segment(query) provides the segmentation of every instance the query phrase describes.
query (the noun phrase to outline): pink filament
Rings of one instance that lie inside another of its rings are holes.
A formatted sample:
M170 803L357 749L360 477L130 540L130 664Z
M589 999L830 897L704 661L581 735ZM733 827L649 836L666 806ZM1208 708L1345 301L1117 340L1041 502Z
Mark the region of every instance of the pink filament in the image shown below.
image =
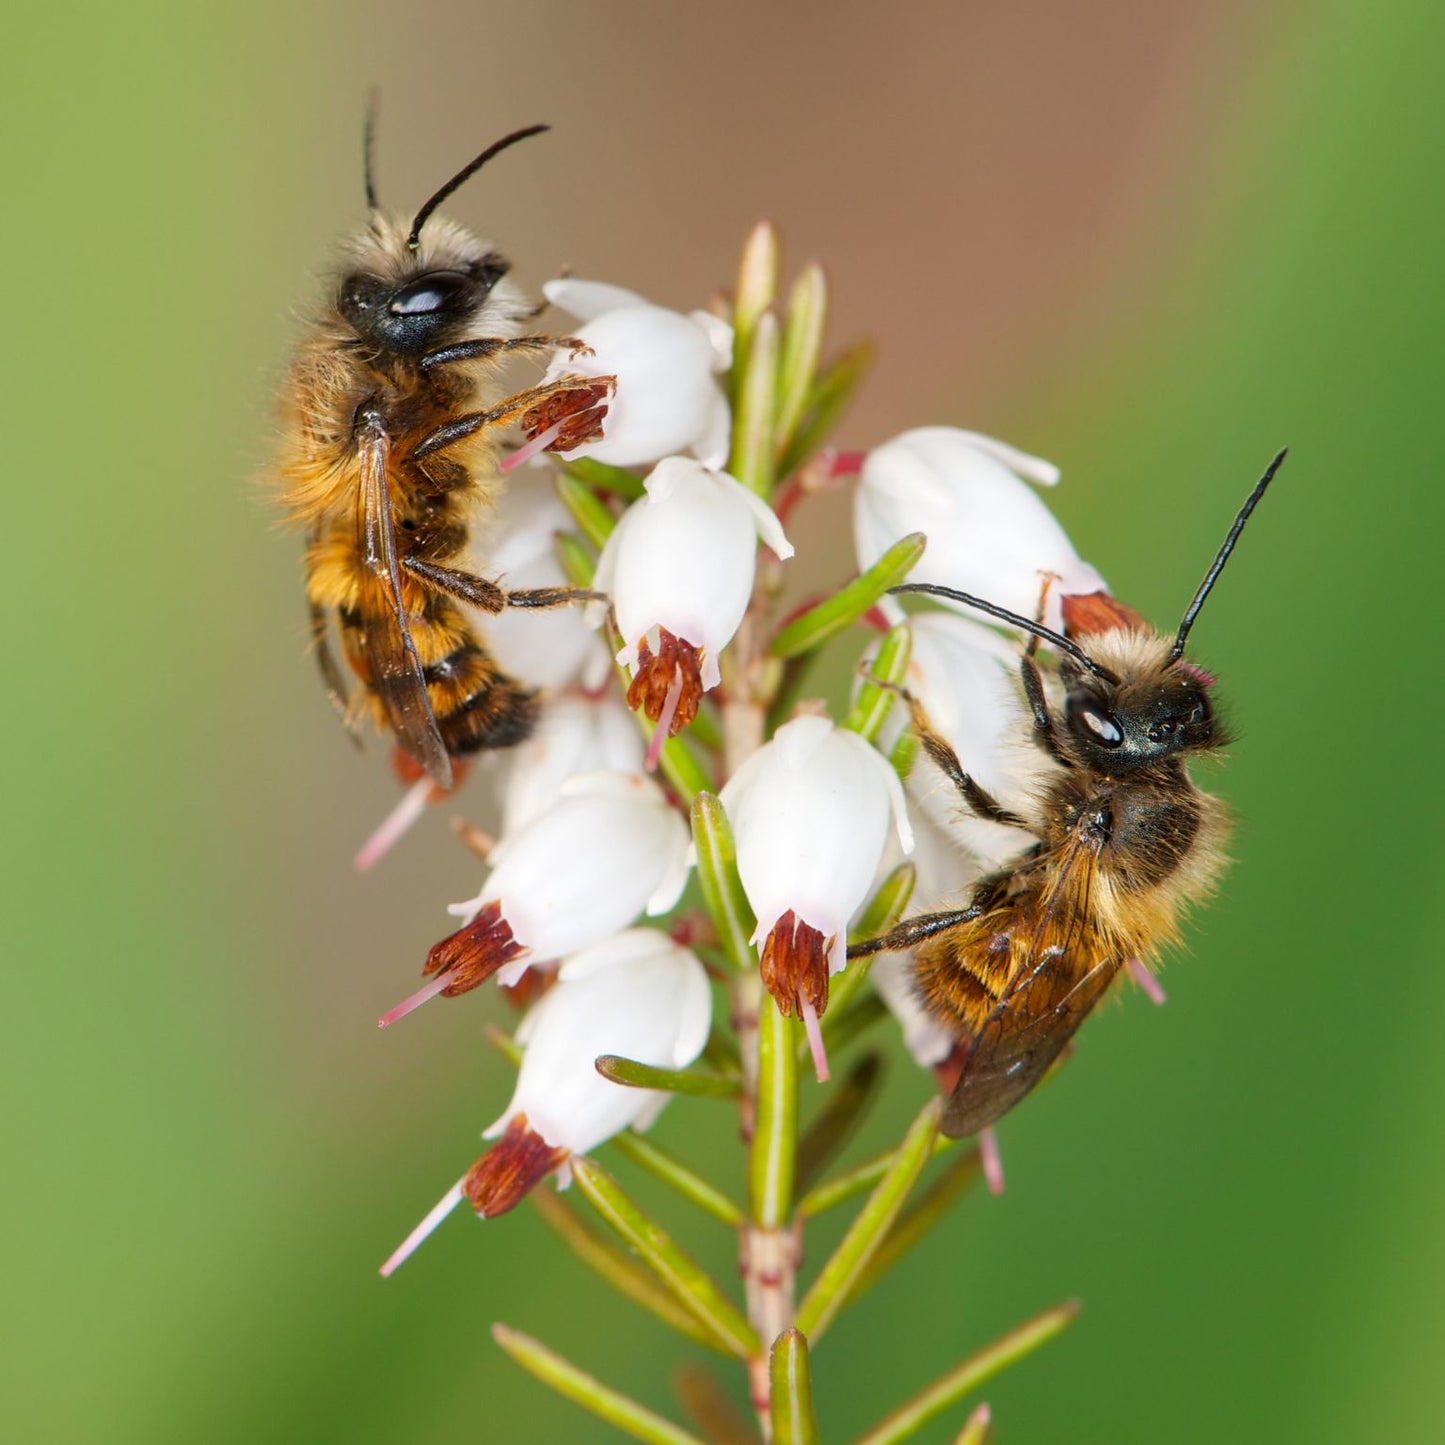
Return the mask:
M432 979L420 989L387 1012L378 1021L378 1028L385 1028L410 1013L441 992L453 981L448 973L443 972Z
M526 442L513 453L500 462L499 469L504 475L522 465L547 448L561 434L563 423L558 422Z
M386 1279L403 1263L451 1212L463 1198L463 1180L459 1180L447 1192L380 1267L380 1275Z
M1166 1002L1166 995L1156 976L1136 958L1130 958L1126 964L1126 969L1133 980L1156 1006L1163 1006Z
M411 787L401 798L356 854L353 862L357 871L369 871L413 825L425 810L434 785L430 778L423 778Z
M800 1013L803 1021L815 1068L816 1077L819 1082L827 1082L830 1077L829 1065L818 1015L812 1004L806 1001L800 1001Z
M676 714L684 684L684 675L681 667L676 667L644 759L645 770L650 773L656 770L663 746L669 736L672 722Z
M995 1129L990 1125L979 1132L978 1139L979 1153L986 1183L990 1193L996 1196L1003 1195L1005 1182L1002 1160Z

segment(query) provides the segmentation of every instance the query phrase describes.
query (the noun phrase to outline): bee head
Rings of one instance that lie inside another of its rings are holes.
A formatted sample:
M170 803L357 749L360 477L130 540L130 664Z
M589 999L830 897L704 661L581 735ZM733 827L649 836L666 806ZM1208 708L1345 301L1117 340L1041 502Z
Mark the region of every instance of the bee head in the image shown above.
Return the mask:
M509 268L507 262L494 252L469 262L458 258L455 264L416 270L399 278L389 278L365 270L347 274L341 282L337 303L341 315L357 334L385 351L414 356L441 345L465 330Z
M1122 775L1169 757L1215 749L1223 740L1204 674L1186 663L1166 662L1161 668L1151 655L1137 671L1125 664L1118 667L1118 680L1113 682L1069 668L1060 672L1071 673L1063 718L1069 748L1085 766L1110 775ZM1164 641L1135 634L1128 639L1134 645L1155 654Z

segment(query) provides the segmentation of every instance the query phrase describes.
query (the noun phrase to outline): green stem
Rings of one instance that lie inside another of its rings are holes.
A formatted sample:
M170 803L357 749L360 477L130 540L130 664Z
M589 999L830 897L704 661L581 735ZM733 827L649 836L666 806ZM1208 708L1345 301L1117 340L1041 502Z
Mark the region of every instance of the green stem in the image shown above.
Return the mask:
M533 1376L597 1416L648 1445L706 1445L696 1437L619 1392L605 1385L528 1335L499 1323L492 1327L493 1337L502 1349Z
M883 1071L881 1054L871 1052L862 1056L841 1080L825 1092L823 1103L800 1138L797 1155L795 1188L801 1190L809 1187L846 1141L875 1097Z

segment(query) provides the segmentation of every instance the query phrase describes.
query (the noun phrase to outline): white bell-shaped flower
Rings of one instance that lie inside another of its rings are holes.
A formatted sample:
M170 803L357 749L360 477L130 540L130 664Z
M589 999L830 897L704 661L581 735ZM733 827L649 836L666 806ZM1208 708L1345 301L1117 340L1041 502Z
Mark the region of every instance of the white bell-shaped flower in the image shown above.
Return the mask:
M736 771L720 794L731 825L740 879L758 922L753 942L763 942L761 977L785 1015L800 1015L808 1025L821 1073L824 1069L815 1023L826 1007L829 974L844 968L848 920L868 898L893 822L905 852L913 844L901 786L890 765L858 735L835 727L827 717L806 716L786 724Z
M473 612L473 619L484 637L488 651L503 671L534 688L558 689L580 681L589 688L599 685L609 673L606 651L586 619L584 606L566 604L548 608L507 608L499 614ZM538 484L537 478L523 476L504 488L479 533L467 565L480 575L499 581L509 592L565 586L569 584L555 553L556 534L573 530L576 525L550 486Z
M1032 619L1045 598L1044 622L1057 630L1061 622L1060 602L1063 595L1107 590L1096 569L1080 559L1060 525L1024 479L1050 485L1059 478L1054 466L979 434L948 427L924 427L901 434L868 453L864 461L854 507L855 544L860 565L866 568L903 536L920 531L928 537L928 548L908 580L952 587Z
M438 993L456 997L496 975L503 986L514 984L529 967L545 963L603 940L643 915L669 911L682 892L688 871L689 829L652 780L640 774L590 773L564 783L560 799L494 847L492 871L478 896L448 909L465 924L431 949L424 971L432 981L381 1018L384 1027Z
M722 466L728 451L731 415L720 378L731 365L732 331L728 324L703 311L687 315L655 305L622 287L568 277L545 284L547 300L583 321L572 334L591 348L591 355L559 352L546 375L549 382L564 375L615 376L617 386L609 402L602 437L564 454L569 458L587 457L619 467L646 464L689 450L710 466Z
M535 729L529 738L506 753L507 770L501 796L501 836L510 836L558 800L567 782L579 775L597 771L631 773L642 772L644 743L635 720L617 695L610 691L595 696L579 693L567 693L544 700Z
M659 463L646 480L646 495L629 507L610 536L600 557L594 586L609 595L624 645L617 659L634 670L628 703L655 721L667 720L666 732L674 733L693 719L702 693L720 681L718 656L737 631L752 595L758 537L781 559L794 553L773 510L729 475L686 458L671 457Z
M711 1020L711 993L704 969L694 955L658 929L638 928L625 931L563 960L556 983L530 1011L516 1037L525 1051L512 1103L483 1137L496 1138L519 1115L553 1147L584 1154L626 1127L648 1127L671 1096L665 1092L622 1086L601 1077L593 1061L605 1053L672 1070L695 1061L707 1039Z
M499 1141L450 1189L380 1269L388 1277L465 1197L480 1218L492 1218L512 1208L551 1172L565 1185L572 1154L587 1152L627 1127L647 1128L671 1096L663 1092L625 1087L603 1078L595 1069L595 1059L608 1053L660 1067L683 1068L698 1058L711 1025L711 993L704 968L693 954L658 930L636 929L620 933L563 961L556 982L525 1018L516 1038L525 1050L509 1108L483 1135Z

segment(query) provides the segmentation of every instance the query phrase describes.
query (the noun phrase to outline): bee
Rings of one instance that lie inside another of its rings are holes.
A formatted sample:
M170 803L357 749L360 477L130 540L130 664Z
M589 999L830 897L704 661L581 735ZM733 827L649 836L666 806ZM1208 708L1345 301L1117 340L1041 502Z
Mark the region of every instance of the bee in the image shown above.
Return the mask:
M1039 1083L1127 962L1148 962L1177 939L1182 912L1209 894L1222 870L1229 823L1222 803L1193 786L1186 762L1218 753L1227 742L1212 695L1215 679L1183 656L1190 630L1246 523L1285 458L1281 450L1250 493L1172 638L1150 631L1133 612L1103 595L1082 599L1073 619L1089 646L972 595L930 584L904 584L893 591L926 593L967 605L1032 634L1019 668L1032 740L1050 759L1028 819L1004 807L966 772L949 743L933 731L918 702L908 699L920 744L948 778L971 814L1030 830L1038 840L1010 864L978 880L963 908L919 916L850 949L850 956L913 949L916 988L925 1005L959 1040L951 1063L959 1070L943 1115L944 1133L967 1137L994 1123ZM1034 653L1042 640L1056 652L1062 707L1052 703Z
M520 742L535 725L537 694L497 667L465 614L467 606L496 614L508 606L553 606L587 596L562 588L512 593L455 565L467 542L469 513L494 495L500 476L496 439L509 427L518 427L537 444L564 451L599 436L614 378L569 377L500 397L494 375L508 356L584 350L573 338L524 334L524 324L539 313L507 279L510 264L496 249L434 211L497 153L548 128L534 125L502 137L451 178L410 218L383 212L377 203L372 166L372 119L368 116L364 149L368 226L350 240L320 310L299 345L283 394L284 436L278 470L290 519L307 529L306 589L316 654L326 689L352 734L363 717L395 735L400 773L450 787L456 759ZM334 616L345 661L361 687L355 703L327 638Z

